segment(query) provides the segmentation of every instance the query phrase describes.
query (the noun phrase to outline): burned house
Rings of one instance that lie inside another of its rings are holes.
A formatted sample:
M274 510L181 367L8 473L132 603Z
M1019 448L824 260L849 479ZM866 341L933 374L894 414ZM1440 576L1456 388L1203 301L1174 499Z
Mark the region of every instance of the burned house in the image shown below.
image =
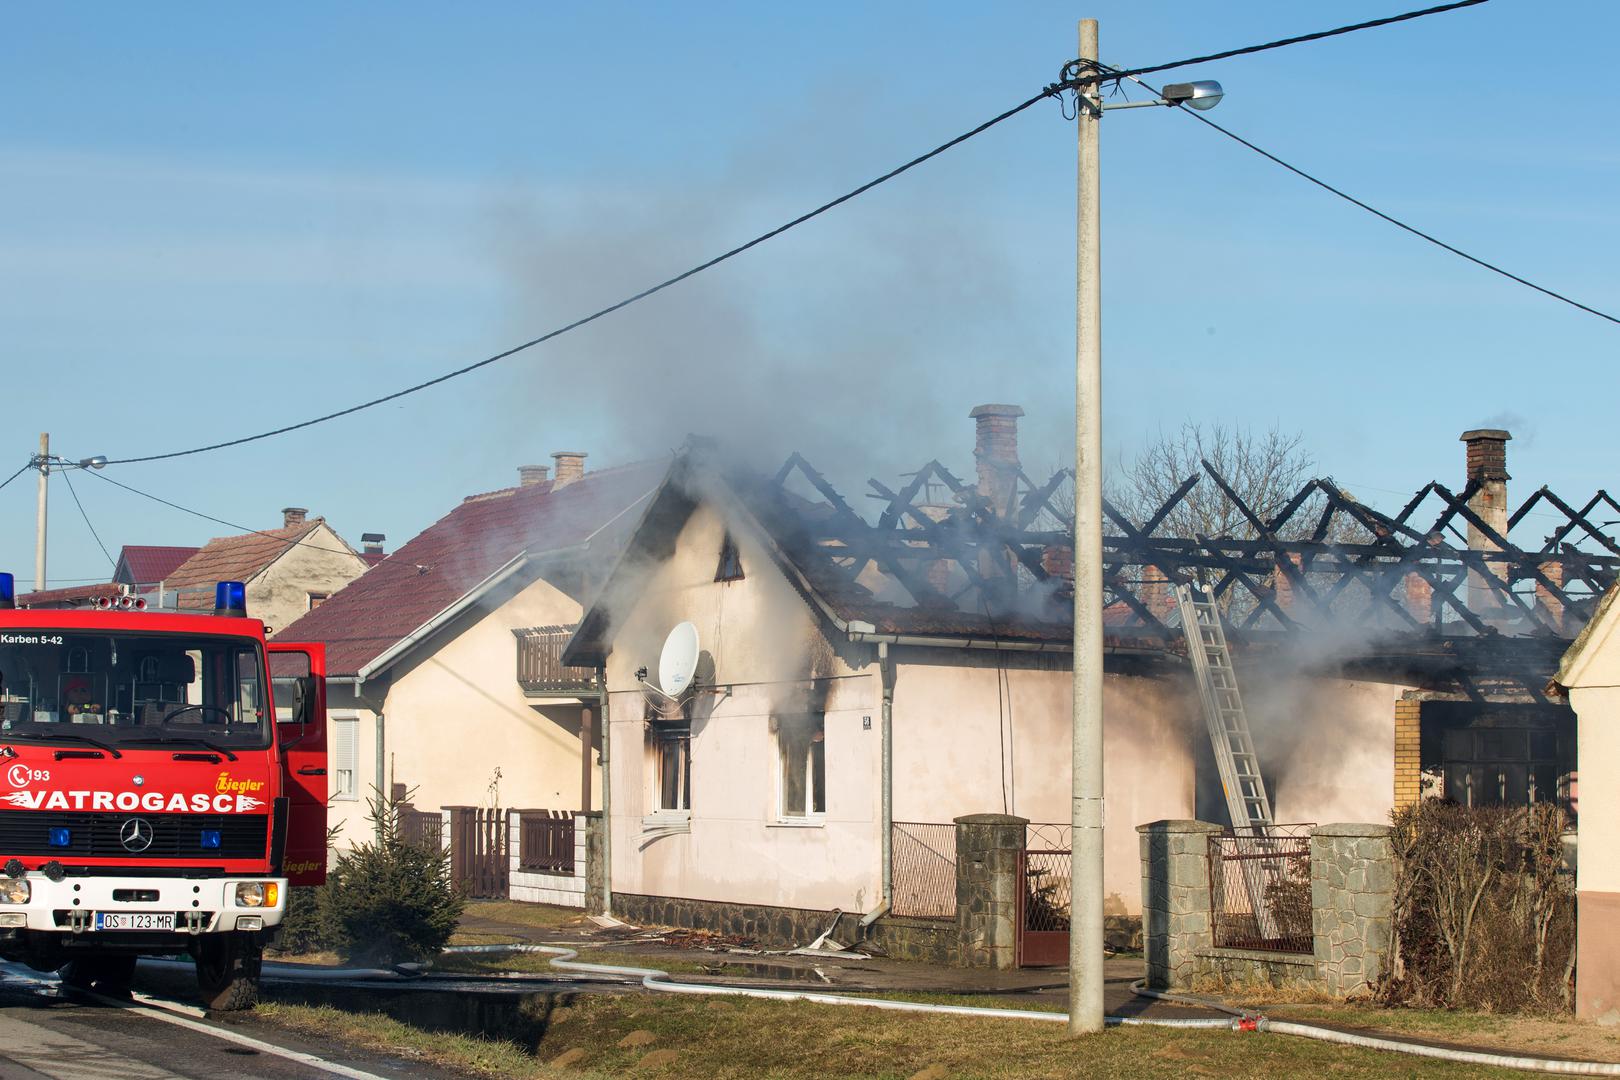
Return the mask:
M788 926L829 910L926 915L949 909L946 831L958 815L1006 812L1061 831L1069 817L1071 526L1063 511L1067 473L1032 481L1018 461L1016 406L974 409L976 478L968 482L933 460L898 484L871 481L876 518L863 517L807 460L795 455L772 477L731 466L700 444L678 456L565 652L565 663L605 668L609 740L604 760L613 907L631 917L701 922L739 909L781 911ZM1569 635L1620 566L1620 555L1587 517L1606 495L1577 510L1544 488L1509 514L1504 431L1467 432L1468 472L1459 492L1431 482L1393 516L1369 508L1325 477L1260 513L1209 465L1143 521L1106 506L1105 889L1113 914L1139 911L1138 822L1222 814L1219 789L1171 591L1179 583L1206 583L1223 613L1279 821L1382 820L1394 806L1428 793L1471 802L1575 801L1572 714L1543 690ZM1179 501L1200 484L1216 488L1247 525L1223 536L1171 535L1164 525ZM664 696L654 677L665 636L689 622L701 642L696 681L678 697ZM1510 538L1550 521L1551 535L1523 547Z

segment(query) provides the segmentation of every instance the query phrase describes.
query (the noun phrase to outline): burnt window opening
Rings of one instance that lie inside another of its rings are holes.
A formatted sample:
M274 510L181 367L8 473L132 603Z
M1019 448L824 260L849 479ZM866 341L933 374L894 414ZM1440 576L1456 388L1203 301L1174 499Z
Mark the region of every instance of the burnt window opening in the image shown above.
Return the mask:
M689 812L691 803L690 752L691 733L689 724L655 724L653 732L655 803L659 811Z
M825 719L823 714L773 717L780 765L778 816L782 820L818 817L826 812L825 739Z
M714 581L721 582L741 580L745 577L737 546L731 534L727 532L724 536L721 547L718 565Z
M1457 702L1426 702L1421 713L1420 769L1426 774L1425 793L1437 795L1465 806L1522 806L1547 801L1574 815L1573 789L1576 773L1575 719L1567 708L1521 705L1480 706Z

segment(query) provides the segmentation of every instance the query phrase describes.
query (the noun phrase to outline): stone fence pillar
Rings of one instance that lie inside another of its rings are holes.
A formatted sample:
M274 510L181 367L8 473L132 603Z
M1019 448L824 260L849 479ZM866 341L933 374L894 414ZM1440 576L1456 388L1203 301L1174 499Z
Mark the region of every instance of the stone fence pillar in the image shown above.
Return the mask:
M1335 996L1348 997L1371 993L1385 971L1392 935L1392 915L1394 884L1394 860L1391 826L1341 823L1318 826L1311 839L1311 890L1316 971L1324 990Z
M1002 814L979 814L954 818L956 827L956 920L962 961L966 966L1011 969L1017 965L1017 915L1020 856L1025 846L1028 819Z
M1146 961L1146 986L1156 989L1191 990L1197 951L1210 949L1213 941L1209 862L1210 837L1223 831L1219 825L1193 820L1162 820L1138 826L1142 871L1143 932Z
M605 852L604 835L604 820L601 811L581 811L575 813L575 827L584 831L584 868L576 868L576 874L583 870L585 881L585 912L604 915Z

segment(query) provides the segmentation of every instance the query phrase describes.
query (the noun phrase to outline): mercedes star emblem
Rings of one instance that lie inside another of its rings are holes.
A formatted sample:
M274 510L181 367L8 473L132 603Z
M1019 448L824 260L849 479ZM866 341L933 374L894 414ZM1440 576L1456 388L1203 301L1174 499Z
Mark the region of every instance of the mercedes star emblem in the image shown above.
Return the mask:
M153 827L146 819L137 817L126 820L120 831L120 839L124 847L131 852L142 852L151 846L154 838Z

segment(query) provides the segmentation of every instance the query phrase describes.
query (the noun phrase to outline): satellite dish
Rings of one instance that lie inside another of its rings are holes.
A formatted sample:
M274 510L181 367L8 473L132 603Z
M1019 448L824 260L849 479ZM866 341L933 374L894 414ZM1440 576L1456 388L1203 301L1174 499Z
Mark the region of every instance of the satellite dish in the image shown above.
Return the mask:
M672 629L663 646L659 664L659 684L663 692L670 697L677 697L691 686L699 656L699 642L697 628L689 621L683 621Z

